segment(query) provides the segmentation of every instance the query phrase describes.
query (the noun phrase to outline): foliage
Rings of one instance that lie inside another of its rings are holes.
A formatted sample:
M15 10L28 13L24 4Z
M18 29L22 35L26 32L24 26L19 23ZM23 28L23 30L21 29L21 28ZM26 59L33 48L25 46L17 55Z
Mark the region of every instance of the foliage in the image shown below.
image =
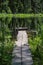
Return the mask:
M14 34L15 30L15 27L22 27L20 26L24 27L22 26L26 27L25 26L29 28L29 30L33 30L31 29L36 30L37 30L38 34L39 35L32 39L30 37L29 39L31 50L34 55L33 60L34 58L34 65L43 65L43 22L42 24L43 20L43 0L0 0L0 56L1 64L0 65L12 65L10 64L11 60L10 62L13 47L12 38L12 34L14 37L15 32ZM13 34L11 32L12 30Z
M12 60L12 50L13 50L13 42L9 39L8 41L6 39L4 43L4 48L2 49L2 45L0 45L0 50L1 50L1 59L0 60L2 61L0 62L1 65L11 65L11 60ZM1 59L2 59L2 60Z
M9 20L7 18L7 20L3 18L1 19L0 20L0 35L1 33L0 38L0 61L1 59L0 65L11 65L12 56L13 44L12 37L10 31L11 31L9 27L8 26L9 23L10 21L10 18ZM7 21L8 21L9 21L8 23Z
M33 65L43 65L43 45L42 41L43 41L41 38L41 37L36 36L35 38L29 38L30 47L33 55L33 59L34 63Z
M34 53L35 53L36 50L38 45L41 44L41 40L40 37L36 36L36 37L32 39L33 38L29 38L30 47L33 54Z

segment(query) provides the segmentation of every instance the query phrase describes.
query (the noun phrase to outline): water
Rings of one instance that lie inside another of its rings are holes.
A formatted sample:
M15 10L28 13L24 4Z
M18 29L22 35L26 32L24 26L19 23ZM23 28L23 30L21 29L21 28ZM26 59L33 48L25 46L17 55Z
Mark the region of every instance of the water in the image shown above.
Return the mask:
M17 41L15 41L16 45L19 46L23 45L28 43L28 37L26 31L18 31L17 37Z

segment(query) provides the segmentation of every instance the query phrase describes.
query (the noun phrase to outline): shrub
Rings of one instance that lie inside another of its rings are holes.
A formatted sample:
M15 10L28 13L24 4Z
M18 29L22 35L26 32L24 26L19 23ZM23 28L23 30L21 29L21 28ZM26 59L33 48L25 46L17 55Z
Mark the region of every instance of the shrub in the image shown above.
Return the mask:
M1 56L0 56L2 60L0 61L2 62L1 65L11 65L12 55L13 46L13 42L9 39L10 40L5 40L3 48L3 51L2 49L2 45L0 45L1 51Z
M32 39L33 38L29 38L29 42L32 53L34 53L36 51L37 47L37 46L41 44L41 40L40 37L36 36L36 37Z
M40 37L36 36L36 37L32 39L33 38L29 38L29 42L30 46L33 56L33 65L43 65L43 51L42 47L43 47L41 44L42 44L42 39Z

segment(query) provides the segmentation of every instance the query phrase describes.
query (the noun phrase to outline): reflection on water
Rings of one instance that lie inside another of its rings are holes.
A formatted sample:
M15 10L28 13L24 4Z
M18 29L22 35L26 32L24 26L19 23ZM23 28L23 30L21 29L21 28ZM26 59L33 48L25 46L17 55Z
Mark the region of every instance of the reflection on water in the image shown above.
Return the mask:
M17 37L17 41L15 41L16 45L19 46L23 45L28 43L28 37L26 31L18 31Z

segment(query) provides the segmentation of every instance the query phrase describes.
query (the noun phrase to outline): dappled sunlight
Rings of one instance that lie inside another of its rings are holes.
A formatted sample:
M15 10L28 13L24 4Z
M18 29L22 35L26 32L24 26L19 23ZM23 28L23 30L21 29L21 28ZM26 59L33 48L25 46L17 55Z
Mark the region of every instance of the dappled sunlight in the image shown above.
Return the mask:
M28 37L26 31L18 31L17 37L17 41L15 41L16 45L19 46L23 45L28 43Z

